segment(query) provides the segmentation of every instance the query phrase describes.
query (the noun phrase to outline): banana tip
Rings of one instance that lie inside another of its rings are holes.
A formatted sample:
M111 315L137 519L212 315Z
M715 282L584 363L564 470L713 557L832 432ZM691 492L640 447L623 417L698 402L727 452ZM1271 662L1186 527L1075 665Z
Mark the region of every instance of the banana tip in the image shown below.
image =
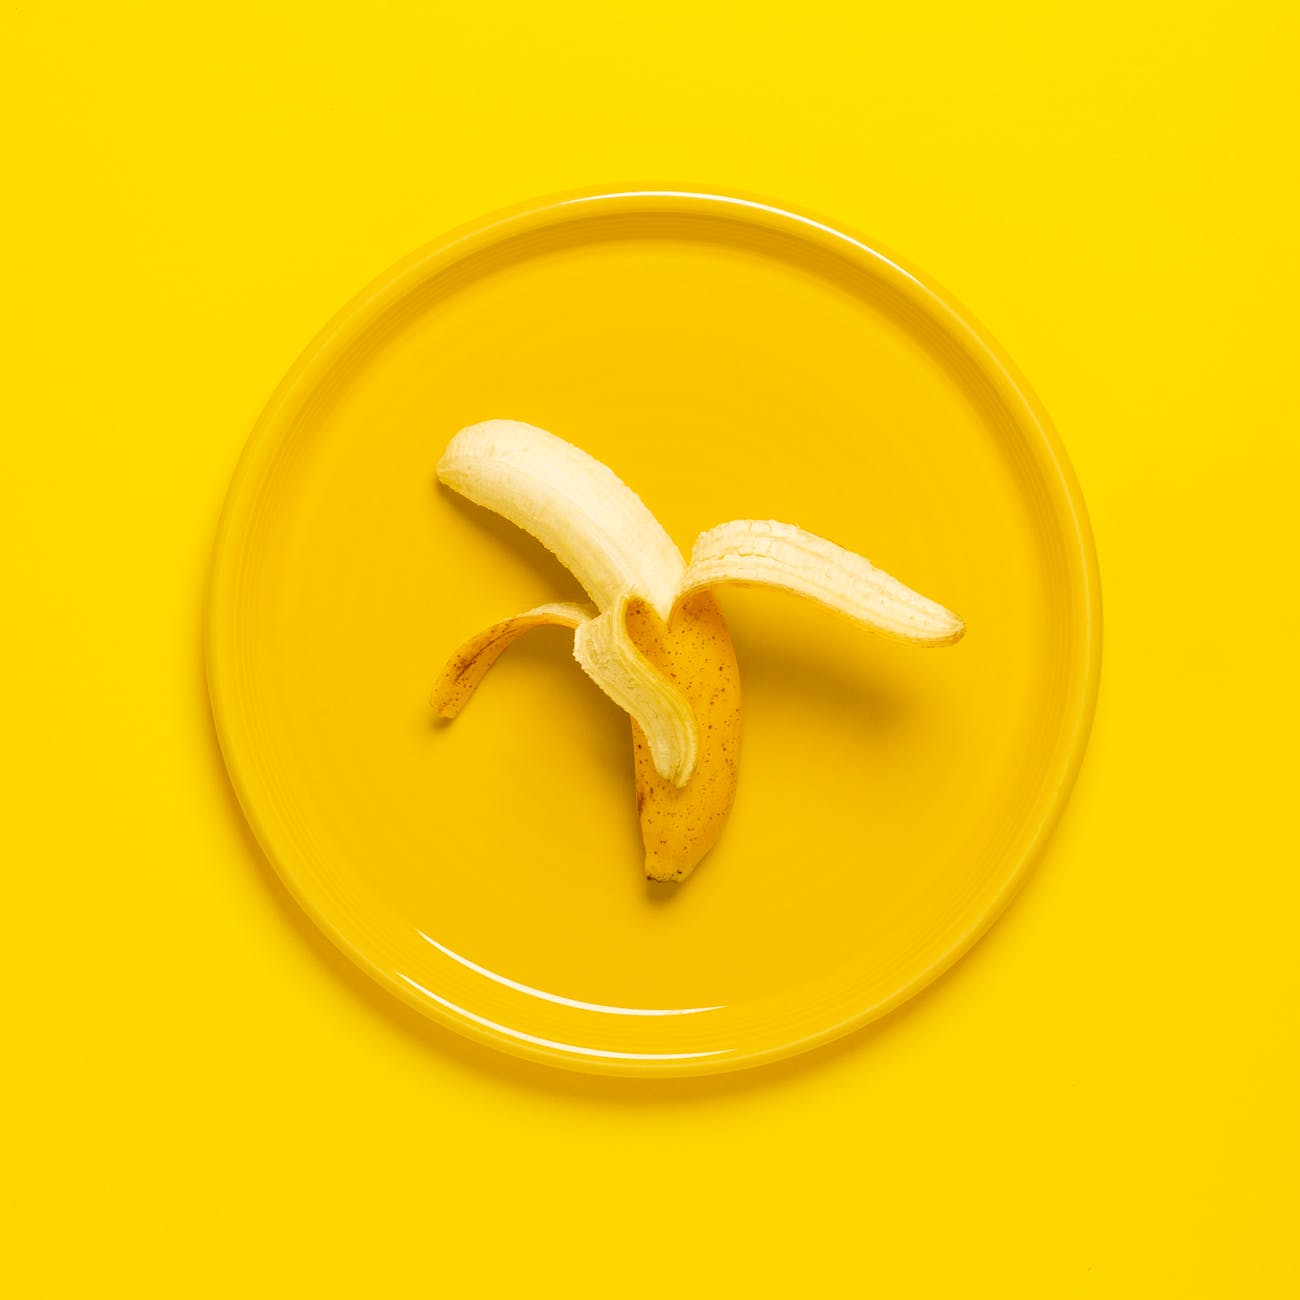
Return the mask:
M459 705L453 700L448 699L442 691L435 689L431 694L429 700L429 707L437 718L445 720L455 719L460 710Z

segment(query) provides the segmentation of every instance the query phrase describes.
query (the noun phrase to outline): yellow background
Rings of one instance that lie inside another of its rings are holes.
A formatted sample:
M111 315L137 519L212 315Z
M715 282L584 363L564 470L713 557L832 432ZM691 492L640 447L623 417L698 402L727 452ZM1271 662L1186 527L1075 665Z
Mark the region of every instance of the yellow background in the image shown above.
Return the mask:
M6 1102L0 1288L19 1296L558 1291L571 1294L878 1290L885 1295L1286 1295L1296 1291L1298 1112L1295 796L1297 243L1294 7L948 6L910 11L811 6L644 10L500 5L451 11L371 4L336 24L324 10L9 7L0 21L4 276L3 597ZM326 317L386 265L452 225L536 194L583 185L652 183L753 191L842 220L929 272L982 320L1030 378L1069 447L1098 535L1107 623L1101 704L1084 773L1051 848L1015 906L958 969L886 1022L818 1054L747 1075L645 1084L561 1074L493 1055L434 1027L381 992L316 934L260 859L228 793L206 710L198 625L216 515L245 434L275 382Z

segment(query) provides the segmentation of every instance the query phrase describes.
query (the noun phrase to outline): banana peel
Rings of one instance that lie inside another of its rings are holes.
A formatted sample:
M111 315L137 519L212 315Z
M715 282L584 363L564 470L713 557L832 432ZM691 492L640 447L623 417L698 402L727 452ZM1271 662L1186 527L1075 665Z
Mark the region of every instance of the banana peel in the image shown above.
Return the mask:
M603 464L549 432L517 421L493 420L463 428L450 442L437 468L441 482L531 533L572 571L595 604L547 604L504 620L470 638L453 653L433 689L431 705L441 717L457 717L496 659L524 632L549 625L574 631L574 656L582 669L631 719L637 804L649 880L685 880L720 837L735 795L741 736L741 691L736 654L713 589L726 584L773 588L811 601L876 633L918 646L950 646L966 631L960 618L852 552L792 525L769 520L735 520L701 533L687 561L636 493Z

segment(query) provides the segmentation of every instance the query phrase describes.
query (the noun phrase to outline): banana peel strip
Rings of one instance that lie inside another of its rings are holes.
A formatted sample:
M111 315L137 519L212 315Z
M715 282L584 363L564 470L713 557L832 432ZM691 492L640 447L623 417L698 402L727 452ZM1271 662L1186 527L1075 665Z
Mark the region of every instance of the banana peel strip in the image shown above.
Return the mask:
M627 607L631 593L619 597L613 608L580 626L575 634L574 653L578 663L607 696L627 712L644 732L657 773L678 787L686 785L695 770L698 746L698 727L691 704L674 684L640 652L627 630Z
M698 536L682 583L682 593L729 584L771 587L803 597L888 637L924 647L954 644L965 632L964 623L944 607L909 588L860 555L792 525L770 520L736 520L720 525Z
M541 626L558 626L574 630L596 615L590 606L574 603L554 603L542 605L513 617L500 621L467 640L457 649L444 667L431 693L430 704L437 716L450 719L458 716L488 671L504 651L523 633Z
M698 745L698 730L691 705L672 683L640 653L627 631L627 594L616 601L612 609L601 615L587 605L564 603L543 605L497 623L465 641L448 661L431 693L430 703L437 716L449 719L457 717L494 663L519 636L540 626L558 626L575 631L574 658L599 688L635 720L644 733L657 771L680 788L694 772Z

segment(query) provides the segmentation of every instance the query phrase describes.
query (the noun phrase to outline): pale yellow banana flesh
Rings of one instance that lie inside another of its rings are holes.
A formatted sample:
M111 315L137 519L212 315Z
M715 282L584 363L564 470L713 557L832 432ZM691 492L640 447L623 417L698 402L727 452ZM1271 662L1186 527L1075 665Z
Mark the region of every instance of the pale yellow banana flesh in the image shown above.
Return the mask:
M684 593L729 584L771 587L806 598L886 636L914 644L934 646L952 644L965 633L962 621L942 606L905 586L862 556L794 526L775 521L737 520L714 527L697 538L683 582Z

